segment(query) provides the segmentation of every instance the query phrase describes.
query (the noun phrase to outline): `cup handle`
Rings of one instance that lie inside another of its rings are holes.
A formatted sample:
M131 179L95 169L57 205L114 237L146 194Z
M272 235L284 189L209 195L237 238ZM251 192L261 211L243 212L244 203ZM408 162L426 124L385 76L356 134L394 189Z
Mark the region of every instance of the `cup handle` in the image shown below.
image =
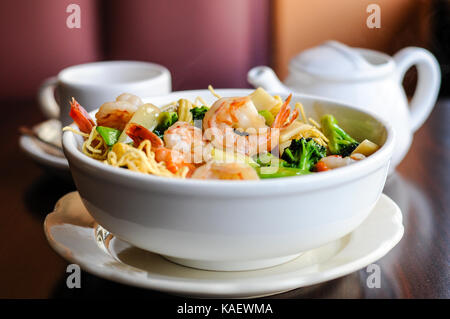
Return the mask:
M428 117L434 107L440 87L441 79L441 74L439 65L436 59L428 50L417 47L409 47L401 50L393 56L396 63L400 83L402 81L406 72L410 67L415 66L417 67L418 75L416 90L410 103L410 110L411 128L414 133L419 128L420 128Z
M60 112L60 108L54 97L54 91L58 82L57 77L50 77L42 83L38 91L38 100L40 108L44 115L45 116L50 119L59 118Z

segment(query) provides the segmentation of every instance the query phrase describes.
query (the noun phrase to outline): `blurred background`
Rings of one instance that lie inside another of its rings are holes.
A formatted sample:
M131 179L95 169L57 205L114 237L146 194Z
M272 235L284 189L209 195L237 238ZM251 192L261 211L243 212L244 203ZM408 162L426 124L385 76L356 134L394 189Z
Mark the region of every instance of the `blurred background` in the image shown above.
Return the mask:
M114 0L25 0L9 1L1 1L0 22L0 32L4 49L0 53L0 99L33 98L39 85L43 80L70 65L101 60L122 59L152 61L166 66L173 74L173 90L204 88L211 83L216 87L247 87L246 74L251 67L264 64L272 66L282 80L287 74L287 66L290 59L302 50L319 44L326 40L333 39L349 45L375 49L391 54L406 46L419 46L431 49L440 60L444 77L448 76L448 37L449 29L447 17L450 9L448 0L378 0L382 13L381 28L369 29L365 24L368 14L365 10L372 0L340 0L338 6L334 0L309 1L305 0L238 0L216 1L194 0L136 0L132 1ZM81 7L81 28L70 29L66 27L66 7L73 2ZM413 74L410 81L414 82Z
M1 0L0 5L0 105L4 115L0 117L0 131L5 142L2 146L0 196L2 215L0 226L0 297L58 297L97 296L99 289L111 296L132 295L153 296L147 292L125 287L84 274L83 290L69 291L65 284L67 262L49 248L42 230L43 220L61 196L76 189L73 184L45 173L21 153L18 144L18 126L23 125L31 126L46 119L39 111L36 95L41 82L70 65L96 61L121 59L151 61L167 66L173 76L173 90L202 89L211 83L215 88L248 87L247 71L257 65L270 65L282 79L286 78L288 61L301 51L331 39L350 45L383 51L391 55L406 46L418 46L428 48L439 59L442 75L440 99L426 125L417 132L411 150L398 169L400 182L388 194L403 204L406 234L399 246L382 262L384 290L364 290L362 283L368 275L364 271L300 292L288 293L287 297L351 298L364 297L449 298L448 246L449 206L448 190L450 186L449 165L450 133L448 123L450 116L450 102L441 100L449 95L450 53L450 0L442 0L157 0ZM381 29L368 29L366 6L376 2L381 8ZM66 26L67 6L74 3L81 7L81 28L70 29ZM405 78L404 85L409 93L414 91L416 76L413 68ZM430 165L429 159L434 156L442 159Z

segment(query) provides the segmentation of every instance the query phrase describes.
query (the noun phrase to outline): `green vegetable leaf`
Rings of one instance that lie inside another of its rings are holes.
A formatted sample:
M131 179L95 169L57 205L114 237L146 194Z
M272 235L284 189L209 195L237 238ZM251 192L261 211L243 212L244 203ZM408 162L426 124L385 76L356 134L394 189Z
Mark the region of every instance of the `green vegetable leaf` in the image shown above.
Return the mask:
M293 176L298 176L310 174L312 172L305 170L296 168L286 167L275 167L273 168L273 172L268 173L263 170L268 167L260 167L255 169L261 179L277 178Z
M107 146L111 146L115 144L118 140L122 132L119 130L113 128L101 126L97 126L96 128L97 132L101 135Z
M161 138L163 138L164 134L165 131L176 122L178 121L178 116L176 112L162 112L158 117L158 124L154 130L152 131Z

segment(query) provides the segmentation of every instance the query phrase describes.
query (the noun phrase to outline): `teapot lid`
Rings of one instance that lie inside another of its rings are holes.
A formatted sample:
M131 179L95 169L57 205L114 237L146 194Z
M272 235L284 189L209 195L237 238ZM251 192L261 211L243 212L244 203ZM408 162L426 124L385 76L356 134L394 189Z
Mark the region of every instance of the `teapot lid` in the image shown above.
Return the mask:
M350 47L336 41L328 41L319 46L305 50L291 60L290 65L290 70L295 73L302 72L325 79L342 80L351 80L372 78L385 75L394 70L394 63L391 57L383 53L371 50Z

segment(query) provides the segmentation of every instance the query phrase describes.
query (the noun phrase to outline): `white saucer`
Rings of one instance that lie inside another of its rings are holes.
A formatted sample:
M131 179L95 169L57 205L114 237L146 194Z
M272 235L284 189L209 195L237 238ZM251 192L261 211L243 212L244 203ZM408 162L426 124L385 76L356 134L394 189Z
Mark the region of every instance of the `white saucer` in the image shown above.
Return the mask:
M39 164L45 167L55 169L65 170L69 171L69 167L67 159L57 156L50 154L42 149L35 138L25 135L21 135L19 139L19 144L22 150L35 161Z
M340 239L318 248L305 252L295 259L279 266L253 271L225 272L198 270L173 263L156 254L139 249L115 237L96 223L85 209L77 191L66 195L57 202L54 212L48 215L44 223L44 230L50 244L59 254L70 262L78 264L85 270L97 276L125 284L191 297L210 297L243 298L270 295L331 280L349 274L377 261L393 248L400 240L404 231L401 212L397 205L386 195L382 195L371 214L355 231Z
M61 150L55 149L45 144L35 137L27 135L21 135L19 139L19 144L23 152L28 155L31 159L50 173L62 177L71 179L71 176L68 162ZM40 123L34 126L32 129L41 139L48 141L56 145L61 146L61 124L57 119L52 119Z

